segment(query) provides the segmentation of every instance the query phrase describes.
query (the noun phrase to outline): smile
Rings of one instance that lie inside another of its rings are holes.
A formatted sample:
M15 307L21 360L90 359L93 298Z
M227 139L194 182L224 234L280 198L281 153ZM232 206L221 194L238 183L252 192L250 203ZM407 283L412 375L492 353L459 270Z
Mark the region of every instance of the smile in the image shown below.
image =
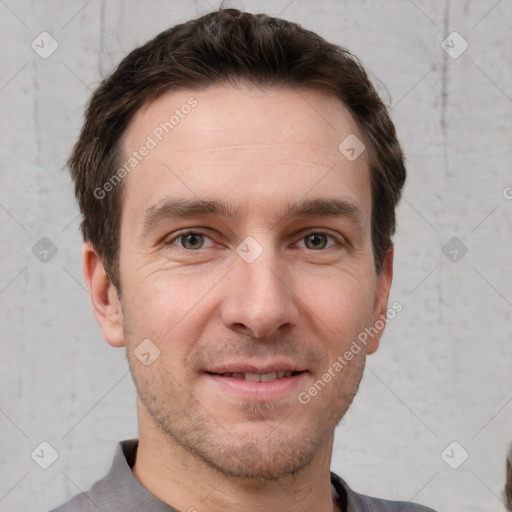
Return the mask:
M287 371L273 371L262 374L257 373L235 372L228 372L220 374L215 374L221 377L233 378L240 380L244 380L250 382L269 382L280 379L293 376L295 374L299 373L301 372Z
M235 364L208 370L204 374L210 384L225 394L233 395L245 401L270 401L294 397L299 389L304 387L303 383L309 372L305 370L300 370L294 365L290 364L261 366L243 365Z

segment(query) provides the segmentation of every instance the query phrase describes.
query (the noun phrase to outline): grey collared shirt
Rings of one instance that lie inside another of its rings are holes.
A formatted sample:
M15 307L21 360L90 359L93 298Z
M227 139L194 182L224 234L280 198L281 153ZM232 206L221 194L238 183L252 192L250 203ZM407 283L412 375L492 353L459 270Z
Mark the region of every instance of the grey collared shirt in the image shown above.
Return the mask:
M179 512L150 493L133 474L131 469L134 465L137 453L138 443L137 439L121 441L117 446L111 468L105 477L95 483L89 491L80 494L51 512ZM341 508L345 512L434 512L433 510L416 504L378 499L356 493L343 480L331 472L331 481L338 494Z

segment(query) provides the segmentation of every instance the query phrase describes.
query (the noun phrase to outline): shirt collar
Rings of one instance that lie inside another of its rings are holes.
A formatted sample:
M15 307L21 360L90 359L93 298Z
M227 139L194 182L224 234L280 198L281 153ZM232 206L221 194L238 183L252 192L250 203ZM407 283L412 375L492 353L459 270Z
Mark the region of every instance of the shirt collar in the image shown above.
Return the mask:
M135 463L138 446L138 438L119 442L116 449L112 465L106 476L92 487L89 496L90 501L101 510L107 512L139 512L144 509L153 512L178 512L176 509L165 503L149 492L134 475L131 469ZM365 509L359 495L350 489L346 482L335 474L331 472L331 481L339 497L341 509L346 512L357 512Z
M105 512L138 512L142 511L161 512L179 512L174 508L163 502L148 491L134 475L131 469L135 462L138 446L138 439L132 439L118 442L111 468L105 477L92 486L88 499L92 502L90 509L94 512L98 509Z

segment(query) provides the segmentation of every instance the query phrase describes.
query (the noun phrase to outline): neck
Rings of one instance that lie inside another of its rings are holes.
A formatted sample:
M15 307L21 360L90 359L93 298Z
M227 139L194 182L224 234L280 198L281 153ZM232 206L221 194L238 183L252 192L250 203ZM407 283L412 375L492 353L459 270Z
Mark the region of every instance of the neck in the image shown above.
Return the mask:
M228 477L216 471L160 432L152 429L142 429L139 423L140 435L136 462L132 471L145 488L162 501L179 510L188 511L229 512L247 509L256 512L263 511L268 512L288 510L295 510L299 507L305 510L315 510L319 512L331 512L340 510L335 506L335 496L330 481L330 464L333 438L321 448L310 465L299 473L273 481L258 481Z

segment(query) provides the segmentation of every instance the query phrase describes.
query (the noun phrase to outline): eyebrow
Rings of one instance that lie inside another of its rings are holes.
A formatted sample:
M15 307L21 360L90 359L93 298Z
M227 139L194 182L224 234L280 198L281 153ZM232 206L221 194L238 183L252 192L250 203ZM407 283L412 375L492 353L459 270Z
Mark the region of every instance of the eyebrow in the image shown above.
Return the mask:
M231 219L236 218L239 213L239 208L224 202L195 199L165 198L144 211L142 221L145 231L163 221L179 218L185 218L204 215L219 216ZM279 222L295 218L305 218L315 216L330 216L347 218L362 228L364 227L364 215L360 208L347 199L327 198L323 199L306 199L293 204L286 205L279 218Z

